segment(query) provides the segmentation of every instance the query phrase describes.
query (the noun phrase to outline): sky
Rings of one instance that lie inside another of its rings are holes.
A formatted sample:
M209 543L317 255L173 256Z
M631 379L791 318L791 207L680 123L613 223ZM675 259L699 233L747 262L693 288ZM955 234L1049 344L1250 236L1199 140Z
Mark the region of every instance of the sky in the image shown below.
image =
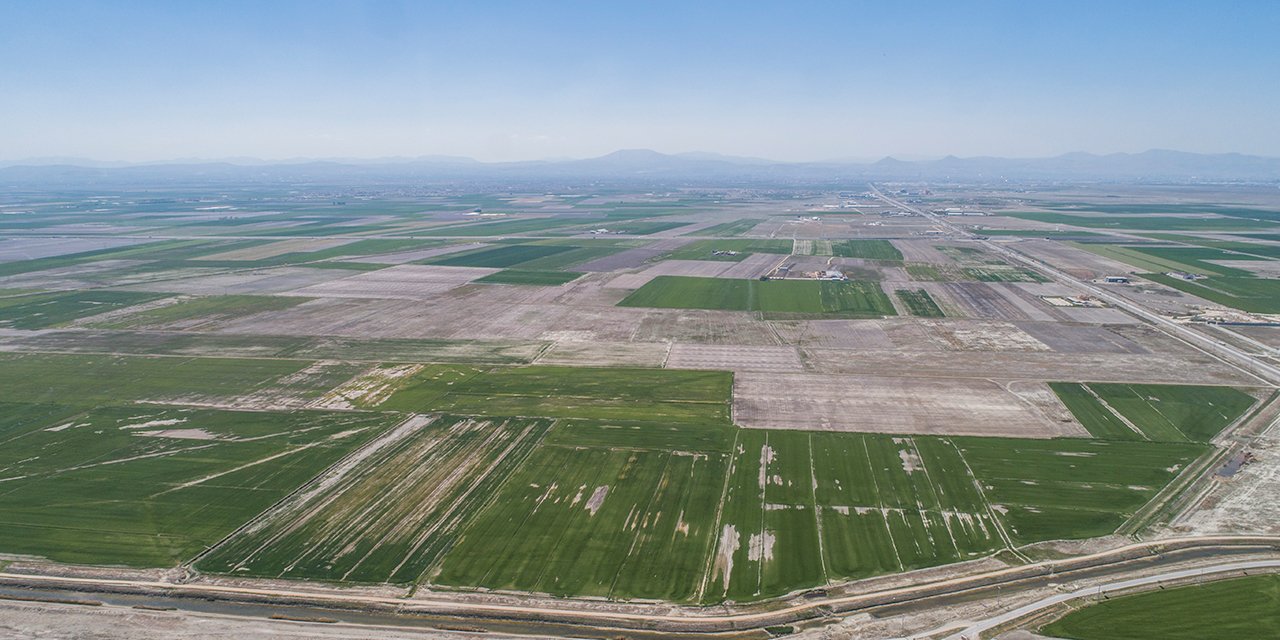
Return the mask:
M71 157L130 161L243 157L267 159L455 155L498 161L594 156L629 147L667 152L706 151L790 161L992 155L1030 158L1070 152L1137 152L1152 148L1280 156L1280 2L1077 1L963 2L697 2L594 2L234 1L85 2L0 0L0 159Z

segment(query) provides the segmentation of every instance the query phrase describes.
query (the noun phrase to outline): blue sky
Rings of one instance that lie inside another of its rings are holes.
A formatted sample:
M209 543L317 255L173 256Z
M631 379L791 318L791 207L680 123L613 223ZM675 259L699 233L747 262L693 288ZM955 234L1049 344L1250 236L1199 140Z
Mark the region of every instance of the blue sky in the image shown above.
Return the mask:
M1280 2L690 2L184 2L77 2L0 0L0 160L55 155L130 160L251 156L266 158L464 155L489 160L583 157L639 146L669 152L700 150L792 160L960 155L1042 156L1072 151L1115 152L1159 148L1280 155Z

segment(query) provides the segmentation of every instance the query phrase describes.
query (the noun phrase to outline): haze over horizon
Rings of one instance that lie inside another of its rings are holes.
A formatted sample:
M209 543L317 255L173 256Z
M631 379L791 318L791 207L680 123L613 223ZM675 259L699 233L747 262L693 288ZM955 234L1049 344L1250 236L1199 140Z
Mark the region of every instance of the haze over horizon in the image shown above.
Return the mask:
M192 158L260 157L265 159L453 155L493 161L599 156L618 149L651 148L666 153L705 151L786 161L964 156L1042 157L1077 151L1103 154L1161 149L1280 156L1280 132L1271 113L1280 96L1280 53L1271 40L1280 24L1280 4L1246 1L1221 7L1190 3L983 3L972 7L930 2L909 8L859 3L791 3L764 9L733 4L553 5L509 3L462 6L421 3L375 2L185 5L52 2L0 6L9 33L0 43L0 82L10 98L0 105L0 160L67 156L137 162Z

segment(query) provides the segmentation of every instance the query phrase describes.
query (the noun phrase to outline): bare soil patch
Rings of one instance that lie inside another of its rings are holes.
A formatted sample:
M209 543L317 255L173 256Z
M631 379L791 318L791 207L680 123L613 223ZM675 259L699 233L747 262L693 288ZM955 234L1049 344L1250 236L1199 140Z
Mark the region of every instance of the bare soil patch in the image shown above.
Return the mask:
M997 383L987 380L948 378L897 378L886 376L783 374L744 372L736 376L734 394L735 419L747 427L883 433L961 435L1042 438L1075 435L1074 430L1064 428Z

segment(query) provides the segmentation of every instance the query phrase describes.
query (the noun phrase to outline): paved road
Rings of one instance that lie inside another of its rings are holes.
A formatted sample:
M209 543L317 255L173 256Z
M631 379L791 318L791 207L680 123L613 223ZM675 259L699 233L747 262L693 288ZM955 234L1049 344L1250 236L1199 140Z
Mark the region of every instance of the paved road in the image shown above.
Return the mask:
M1058 269L1006 246L987 240L980 240L971 232L960 227L941 216L917 208L884 194L872 184L871 191L875 196L892 205L927 218L961 236L972 239L989 249L1014 261L1050 277L1059 282L1082 290L1155 326L1167 334L1199 350L1226 362L1270 386L1280 385L1280 369L1255 357L1255 355L1204 335L1150 310L1132 301L1093 284L1076 278Z
M575 624L611 629L623 628L695 633L749 629L793 622L823 615L839 615L891 605L917 602L926 603L938 597L985 594L992 589L1025 584L1027 578L1060 575L1064 581L1077 571L1132 572L1136 557L1171 567L1189 561L1170 551L1176 549L1197 553L1199 559L1246 550L1271 553L1280 548L1280 536L1198 536L1136 543L1090 555L1017 566L943 580L859 593L807 599L772 608L768 605L713 607L635 605L547 598L497 599L460 594L434 594L406 597L370 594L337 589L289 588L267 582L252 584L177 583L166 581L0 572L0 584L21 588L71 590L84 593L139 593L172 598L179 609L187 598L205 598L233 605L271 602L283 606L362 608L366 614L388 613L387 624L396 625L394 612L523 621L530 623Z
M1280 568L1280 560L1260 560L1216 565L1205 567L1168 572L1155 575L1121 581L1100 586L1094 586L1052 596L970 625L961 631L948 636L943 640L977 640L984 632L1019 620L1045 609L1074 600L1133 589L1139 587L1195 577L1241 572L1249 570L1272 569ZM913 637L920 638L932 636L932 632Z

